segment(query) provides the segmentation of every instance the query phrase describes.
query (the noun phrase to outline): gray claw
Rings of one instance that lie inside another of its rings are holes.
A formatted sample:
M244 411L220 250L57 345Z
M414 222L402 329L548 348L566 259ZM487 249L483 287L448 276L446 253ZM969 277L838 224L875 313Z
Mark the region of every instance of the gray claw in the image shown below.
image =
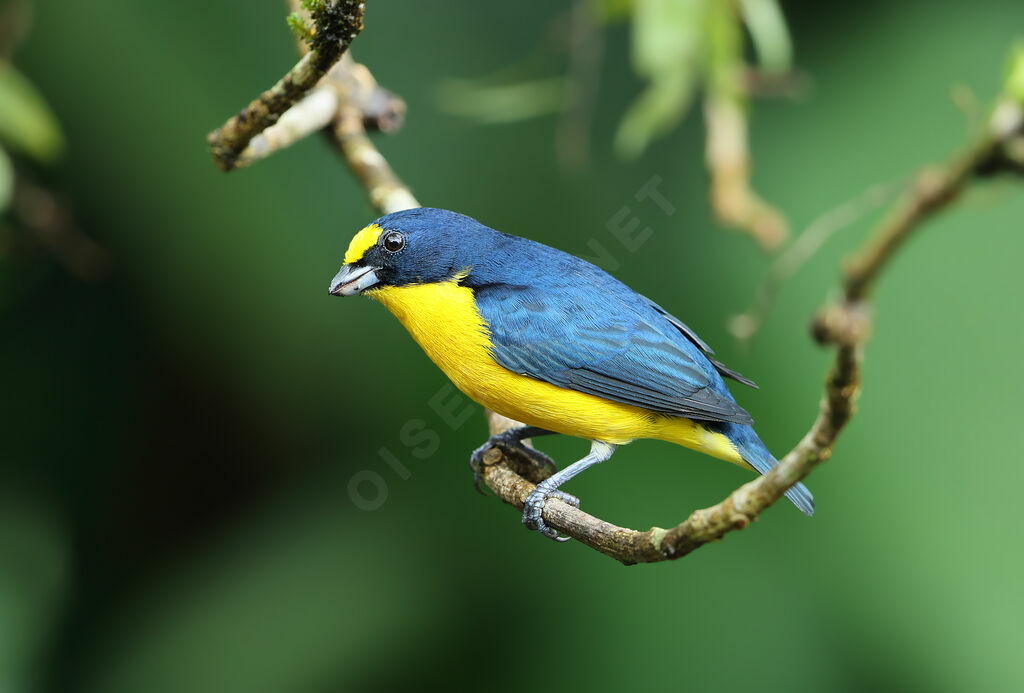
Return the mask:
M556 498L569 505L578 508L580 504L580 500L576 497L561 490L554 490L547 493L549 498Z
M553 473L557 468L551 457L542 452L531 447L529 447L518 441L506 443L507 446L514 449L523 454L535 463L546 468Z
M471 455L470 466L473 473L474 488L482 495L488 495L481 487L482 474L480 470L483 464L484 455L490 448L495 447L517 450L536 463L547 468L553 473L558 469L551 457L540 451L527 446L516 440L496 440L492 439L474 450ZM578 505L578 499L574 505Z
M474 451L471 456L470 465L473 475L473 482L475 490L482 495L488 495L481 486L482 476L481 468L483 463L483 454L490 446L487 443Z
M552 497L575 507L579 507L580 502L578 498L557 489L547 489L542 482L528 497L524 504L523 523L528 529L537 530L547 537L560 542L568 541L570 537L560 536L558 531L550 527L544 522L542 514L547 500Z

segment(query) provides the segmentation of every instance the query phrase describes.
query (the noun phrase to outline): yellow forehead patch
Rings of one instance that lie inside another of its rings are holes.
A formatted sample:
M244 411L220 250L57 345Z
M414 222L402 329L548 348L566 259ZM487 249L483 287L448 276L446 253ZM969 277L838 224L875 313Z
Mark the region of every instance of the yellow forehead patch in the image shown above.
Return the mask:
M382 231L380 227L375 224L371 224L360 231L354 236L348 248L344 257L344 263L349 264L359 261L364 255L367 250L375 245Z

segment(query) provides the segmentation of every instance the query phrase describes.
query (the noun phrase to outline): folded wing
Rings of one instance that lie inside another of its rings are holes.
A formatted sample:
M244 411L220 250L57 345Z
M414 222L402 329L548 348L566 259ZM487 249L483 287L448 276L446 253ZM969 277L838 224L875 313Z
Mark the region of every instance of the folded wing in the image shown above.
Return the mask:
M501 284L476 288L477 305L490 330L494 360L509 370L562 387L670 415L681 416L697 420L751 424L753 419L728 396L713 362L704 355L705 345L690 330L638 295L618 295L594 287L594 291L563 291Z

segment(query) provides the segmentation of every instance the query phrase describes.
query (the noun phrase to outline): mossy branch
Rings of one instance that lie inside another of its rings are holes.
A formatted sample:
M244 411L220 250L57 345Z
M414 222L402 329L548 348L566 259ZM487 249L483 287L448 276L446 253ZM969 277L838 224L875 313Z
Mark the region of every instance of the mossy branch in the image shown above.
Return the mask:
M371 203L382 215L421 206L410 190L398 177L368 135L368 131L396 132L404 122L406 106L402 99L379 85L369 69L346 55L322 79L319 89L330 91L337 100L337 108L330 120L328 134L343 160L366 191ZM294 15L303 18L305 8L299 0L286 0ZM298 47L301 54L310 49L300 38Z
M227 172L236 167L239 156L253 138L273 124L319 82L347 49L362 29L365 3L352 0L332 0L313 3L307 5L315 25L307 37L310 49L286 75L218 129L210 133L207 138L213 158L218 167Z

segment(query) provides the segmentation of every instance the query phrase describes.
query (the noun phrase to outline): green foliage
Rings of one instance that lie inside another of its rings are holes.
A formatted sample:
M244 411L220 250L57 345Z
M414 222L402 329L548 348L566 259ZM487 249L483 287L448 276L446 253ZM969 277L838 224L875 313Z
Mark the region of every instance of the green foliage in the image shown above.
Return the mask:
M625 19L629 14L633 6L633 0L591 0L591 6L593 11L598 18L605 22L611 22Z
M733 3L728 0L711 0L708 5L702 35L705 55L704 66L705 89L712 97L741 103L746 100L741 80L743 67L743 38L740 18Z
M1020 40L1012 47L1007 63L1003 89L1004 94L1024 107L1024 40Z
M564 103L565 81L562 77L555 77L504 84L488 85L469 80L448 80L442 83L438 91L439 106L449 113L489 124L509 123L558 112Z
M762 69L775 73L784 73L792 69L792 43L782 10L776 0L739 0L739 6L743 20L749 32Z
M631 45L633 65L638 75L647 79L648 85L624 116L615 138L615 147L619 154L631 159L640 155L653 140L675 128L685 115L698 88L702 85L717 96L737 100L744 99L740 80L743 68L743 23L748 27L761 69L775 73L785 73L792 68L792 46L785 19L776 0L741 0L738 4L730 0L635 0L632 5L633 17Z
M56 118L45 101L30 81L6 61L0 61L0 141L30 157L42 163L51 162L60 155L64 146L64 139Z
M316 30L306 19L301 12L293 12L286 17L286 22L294 35L300 40L310 45L315 38ZM319 22L330 8L326 0L301 0L300 6L313 20L314 25Z
M293 12L286 17L286 21L293 34L299 39L307 43L311 41L313 37L313 31L301 14L297 12Z
M648 80L648 86L626 113L615 137L615 149L626 157L638 157L653 139L670 131L682 118L689 106L698 83L704 50L702 33L711 0L636 0L633 7L633 16L631 46L633 64L637 73Z
M744 98L741 83L744 45L742 27L746 22L762 70L781 74L792 68L792 47L787 27L777 0L636 0L590 0L590 6L598 21L605 24L631 18L631 60L636 73L648 83L624 115L614 137L614 149L625 158L637 158L653 141L676 128L689 110L699 89L704 87L721 97L739 100ZM466 81L447 84L440 94L440 105L446 111L491 124L512 122L559 111L565 107L563 80L541 79L494 85L481 85Z

